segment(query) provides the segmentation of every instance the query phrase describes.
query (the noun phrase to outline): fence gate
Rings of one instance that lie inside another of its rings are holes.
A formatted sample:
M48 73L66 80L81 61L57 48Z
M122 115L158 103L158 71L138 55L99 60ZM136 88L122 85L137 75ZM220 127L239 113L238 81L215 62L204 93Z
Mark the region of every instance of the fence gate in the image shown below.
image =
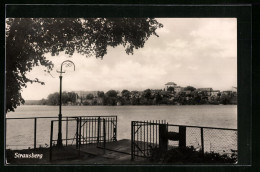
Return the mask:
M150 157L153 150L154 150L155 152L158 147L166 143L163 143L163 139L161 138L163 135L158 133L162 132L167 129L166 121L165 120L159 121L155 120L157 121L132 121L131 124L131 159L134 160L136 156L137 157L142 157L146 158Z
M69 117L62 121L62 132L63 130L62 139L63 147L71 147L78 150L78 156L80 156L80 148L88 148L95 147L106 149L106 142L113 142L117 140L117 116L80 116L78 117ZM55 147L57 140L56 140L58 120L52 120L51 123L50 146L50 160L52 160L53 151Z
M87 117L82 118L79 118L78 121L78 132L77 143L78 147L86 146L90 147L96 147L105 148L107 138L106 137L106 127L107 123L106 119L99 117Z
M79 146L86 145L95 145L100 148L105 148L106 143L108 142L112 142L117 141L117 116L101 116L97 117L80 117L78 120L79 124L78 125L78 142Z

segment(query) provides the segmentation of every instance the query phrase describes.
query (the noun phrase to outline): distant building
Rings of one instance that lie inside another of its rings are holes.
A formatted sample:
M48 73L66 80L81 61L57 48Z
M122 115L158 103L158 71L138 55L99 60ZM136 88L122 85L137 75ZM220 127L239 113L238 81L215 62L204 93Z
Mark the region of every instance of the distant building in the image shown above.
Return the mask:
M211 96L219 96L217 95L221 92L218 90L214 90L212 91L211 92Z
M178 87L176 86L178 85L173 82L169 82L165 84L165 91L167 91L169 87L174 87L172 88Z
M93 94L94 97L98 97L97 96L98 91L75 91L75 92L78 96L78 98L87 98L85 97L89 94Z
M232 95L232 91L228 90L227 91L223 91L222 94L225 95Z
M202 92L203 91L208 92L212 92L214 90L211 88L198 88L197 91L201 91Z

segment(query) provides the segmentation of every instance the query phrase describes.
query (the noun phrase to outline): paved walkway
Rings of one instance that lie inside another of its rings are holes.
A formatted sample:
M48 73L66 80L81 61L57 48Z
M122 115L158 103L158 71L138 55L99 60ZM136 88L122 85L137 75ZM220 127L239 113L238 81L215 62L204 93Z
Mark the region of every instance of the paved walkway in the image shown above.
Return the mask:
M87 165L98 165L111 164L115 165L126 164L145 164L150 163L145 159L141 158L135 161L131 161L131 141L126 139L121 140L114 142L110 142L106 144L106 150L96 147L96 144L90 145L81 145L80 150L76 149L76 146L68 146L61 149L53 149L52 158L51 163L49 160L49 149L43 149L39 150L39 153L43 153L44 155L43 159L39 160L27 159L21 159L17 160L12 158L12 164L63 164L68 165L72 164L74 165L78 164ZM22 150L21 153L29 153L36 150ZM9 154L11 158L16 151L11 151Z

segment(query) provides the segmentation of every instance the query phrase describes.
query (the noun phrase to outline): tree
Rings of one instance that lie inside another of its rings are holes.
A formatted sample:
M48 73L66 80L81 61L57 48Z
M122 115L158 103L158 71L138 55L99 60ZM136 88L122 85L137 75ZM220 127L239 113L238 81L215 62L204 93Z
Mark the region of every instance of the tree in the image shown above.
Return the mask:
M196 90L197 89L191 86L188 86L184 88L184 91L191 91L192 92Z
M90 100L92 100L94 97L94 95L90 93L91 94L89 94L85 97Z
M107 47L110 46L115 47L119 45L123 45L127 54L133 54L134 49L142 48L151 35L156 35L156 29L162 27L162 24L151 18L7 18L6 21L6 112L13 111L19 105L24 103L24 100L21 95L22 89L26 87L28 82L29 83L37 82L35 83L45 84L37 78L33 79L27 77L26 74L31 71L33 67L41 65L47 68L46 72L50 72L54 66L51 61L46 60L45 54L50 52L53 56L58 54L63 51L71 56L76 52L88 56L96 56L96 58L103 58L107 51Z
M113 98L117 97L117 92L114 90L108 90L110 91L106 92L106 96L109 97L115 97Z
M76 93L72 92L68 92L64 91L63 93L62 91L62 104L68 104L69 102L72 103L76 103Z
M120 99L121 104L123 105L127 105L131 104L130 100L131 92L125 89L123 91L122 89L121 96L122 94L122 99Z
M77 95L75 92L70 92L66 93L68 94L68 101L73 102L71 103L76 103Z
M166 90L172 92L174 91L174 87L170 87Z
M146 99L150 99L151 97L151 90L149 89L147 89L143 91L143 95Z
M59 105L59 94L60 93L56 92L52 94L50 94L48 95L47 102L48 105Z
M227 104L231 104L231 97L232 96L228 95L222 94L224 95L221 95L220 99L220 103L226 105Z
M157 93L155 97L156 98L155 103L157 104L161 104L162 98L161 94L159 93Z
M98 90L97 95L99 98L104 98L105 95L103 91L99 91Z
M126 90L122 90L121 95L122 93L122 97L128 100L130 96L130 91Z

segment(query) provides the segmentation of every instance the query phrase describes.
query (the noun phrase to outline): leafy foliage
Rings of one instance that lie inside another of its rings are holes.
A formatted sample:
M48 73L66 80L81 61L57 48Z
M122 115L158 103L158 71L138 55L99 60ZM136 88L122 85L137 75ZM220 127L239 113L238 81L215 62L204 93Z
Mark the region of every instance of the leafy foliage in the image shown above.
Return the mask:
M184 91L195 91L197 89L191 86L188 86L184 88Z
M90 100L92 100L94 97L94 95L90 93L91 94L89 94L85 97Z
M104 99L104 105L116 105L117 99L117 93L118 95L117 91L113 90L110 90L106 92Z
M166 90L172 92L174 91L174 87L170 87Z
M158 23L155 19L147 18L8 18L6 21L6 112L13 111L19 105L24 103L24 100L21 95L22 88L26 87L28 82L30 83L37 82L35 83L45 84L38 79L39 78L31 79L26 77L26 74L32 70L34 66L38 66L41 65L46 67L48 73L53 67L52 62L47 60L45 56L46 53L50 53L54 56L63 51L71 56L76 52L88 56L94 56L102 59L107 52L107 47L110 46L115 47L119 45L123 45L127 54L133 54L134 49L142 48L151 35L156 35L156 29L162 27L162 24Z
M131 93L130 92L130 91L124 89L124 91L123 89L121 93L123 98L128 99L129 99Z
M179 164L183 164L212 163L212 164L219 163L217 164L226 163L233 163L233 164L237 162L237 151L231 151L234 152L230 155L226 154L221 154L213 152L208 152L204 153L200 150L198 151L192 146L190 147L186 147L182 148L178 147L179 148L173 148L164 152L162 152L159 148L155 148L151 149L151 154L150 161L155 162L164 163Z
M59 105L59 101L60 95L58 92L56 92L52 94L49 94L47 99L45 100L46 99L41 100L42 105L43 104L50 105ZM72 92L62 92L62 104L75 103L76 103L77 95L76 93Z
M231 93L227 95L223 93L222 94L207 96L207 93L194 91L187 94L184 92L175 93L177 92L168 92L160 90L153 90L147 89L143 91L131 91L123 89L120 96L118 91L114 90L110 90L105 93L102 91L97 91L97 97L92 94L88 94L87 96L80 97L80 100L74 102L76 94L71 92L63 92L63 104L67 104L69 102L73 105L77 104L90 105L132 105L192 105L201 105L210 104L214 105L225 104L236 104L237 98L236 93ZM26 104L57 105L59 104L59 99L50 98L53 100L51 104L49 100L41 99L41 101L34 101L33 103L28 101ZM74 97L68 95L75 94L74 98L66 99L66 97ZM49 96L59 97L58 93L54 96L55 92Z
M118 92L114 90L110 90L106 92L106 96L109 97L111 97L116 98L118 93L116 93Z
M143 91L143 97L147 99L150 99L151 97L151 90L149 89L147 89Z

